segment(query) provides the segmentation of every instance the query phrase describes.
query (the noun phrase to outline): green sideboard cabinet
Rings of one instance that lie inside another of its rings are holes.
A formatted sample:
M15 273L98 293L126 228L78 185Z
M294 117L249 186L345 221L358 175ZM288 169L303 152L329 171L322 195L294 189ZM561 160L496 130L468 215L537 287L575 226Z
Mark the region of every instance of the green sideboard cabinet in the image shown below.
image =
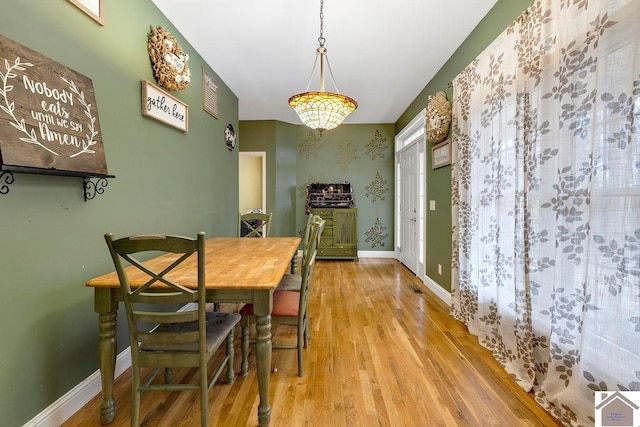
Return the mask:
M325 226L320 239L317 256L318 259L348 259L357 260L358 256L357 233L357 208L312 208L309 213L318 215L325 220Z

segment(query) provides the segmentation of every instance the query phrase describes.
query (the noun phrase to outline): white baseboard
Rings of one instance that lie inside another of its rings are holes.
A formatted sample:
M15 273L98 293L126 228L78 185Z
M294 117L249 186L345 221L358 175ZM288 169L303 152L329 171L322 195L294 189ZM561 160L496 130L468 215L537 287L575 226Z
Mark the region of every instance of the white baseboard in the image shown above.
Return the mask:
M393 251L358 251L358 256L361 258L394 258L395 256L395 252Z
M426 287L433 292L444 302L449 306L451 305L451 294L443 288L431 278L426 275L424 282Z
M98 370L57 400L35 417L24 425L24 427L58 427L72 416L94 397L102 391L100 371ZM115 376L116 378L131 366L130 346L117 355L115 370Z
M358 258L395 258L395 252L393 251L358 251ZM299 250L297 254L300 260L302 258L302 250Z

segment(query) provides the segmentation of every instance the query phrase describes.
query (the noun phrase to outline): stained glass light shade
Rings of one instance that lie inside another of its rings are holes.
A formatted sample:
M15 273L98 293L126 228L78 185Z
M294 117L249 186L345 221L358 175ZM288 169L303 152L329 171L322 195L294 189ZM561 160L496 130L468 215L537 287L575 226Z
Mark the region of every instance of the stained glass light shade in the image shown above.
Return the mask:
M292 96L288 101L290 106L295 110L299 117L305 125L313 129L320 130L329 130L334 128L341 124L346 117L357 108L357 104L355 100L345 95L323 91L321 92L305 92Z

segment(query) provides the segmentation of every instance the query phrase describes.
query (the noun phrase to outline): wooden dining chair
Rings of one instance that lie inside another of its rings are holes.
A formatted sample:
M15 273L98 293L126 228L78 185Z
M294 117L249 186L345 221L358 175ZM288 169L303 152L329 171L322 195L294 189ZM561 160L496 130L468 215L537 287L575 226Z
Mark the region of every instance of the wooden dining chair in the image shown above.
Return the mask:
M271 348L278 349L297 349L298 363L298 376L302 377L304 372L303 363L303 348L308 345L309 318L307 308L308 297L310 293L314 262L316 258L318 237L324 227L325 221L318 217L318 221L313 222L310 233L309 252L302 267L302 288L298 291L275 290L273 296L273 303L271 315L271 321L272 329L279 325L297 326L297 345L289 345L273 343ZM246 304L241 309L242 352L241 375L246 375L248 371L249 327L256 322L252 304Z
M180 390L195 390L200 392L201 426L207 426L208 392L226 367L227 381L231 384L234 380L233 359L233 330L241 318L237 313L217 313L205 311L205 266L204 233L200 232L196 239L167 235L135 235L114 240L111 233L106 234L105 238L120 281L120 290L126 311L131 348L132 372L132 393L131 426L139 425L140 397L143 392L155 390L169 391ZM188 259L193 260L192 255L198 259L192 268L197 268L198 276L197 289L186 288L172 280L171 271ZM172 383L172 367L199 367L198 384ZM207 363L226 340L226 354L209 381ZM139 259L150 253L155 255L165 253L170 254L170 258L162 267L152 268ZM162 368L166 369L164 383L151 383ZM141 383L141 371L143 367L154 368L145 382ZM183 306L177 311L167 311L167 304L175 304ZM134 275L138 278L132 283Z
M301 274L285 273L277 288L279 290L283 290L300 291L302 283L302 279ZM304 235L302 241L302 262L303 266L308 253L308 249L311 230L314 222L322 218L314 214L308 214Z
M238 228L237 237L268 237L272 218L272 213L269 214L256 212L250 212L248 213L239 213L238 222ZM243 235L243 231L247 233Z

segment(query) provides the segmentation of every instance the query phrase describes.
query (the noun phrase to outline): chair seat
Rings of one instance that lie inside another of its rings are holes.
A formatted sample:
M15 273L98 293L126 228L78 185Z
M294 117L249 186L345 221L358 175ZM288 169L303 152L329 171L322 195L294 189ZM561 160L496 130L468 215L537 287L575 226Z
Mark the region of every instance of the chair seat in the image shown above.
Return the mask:
M236 313L206 312L206 331L207 353L219 347L230 332L240 320L241 316ZM164 343L143 343L139 346L141 351L173 351L198 352L198 341L179 344ZM192 332L198 330L198 321L184 323L166 324L161 325L154 331L161 332L183 332Z
M274 317L298 317L300 297L300 293L295 291L275 290L273 296L273 306L271 315ZM240 311L240 315L245 316L254 316L253 304L245 304Z
M285 274L277 286L277 290L288 291L294 291L299 292L301 288L302 284L302 276L295 274Z

